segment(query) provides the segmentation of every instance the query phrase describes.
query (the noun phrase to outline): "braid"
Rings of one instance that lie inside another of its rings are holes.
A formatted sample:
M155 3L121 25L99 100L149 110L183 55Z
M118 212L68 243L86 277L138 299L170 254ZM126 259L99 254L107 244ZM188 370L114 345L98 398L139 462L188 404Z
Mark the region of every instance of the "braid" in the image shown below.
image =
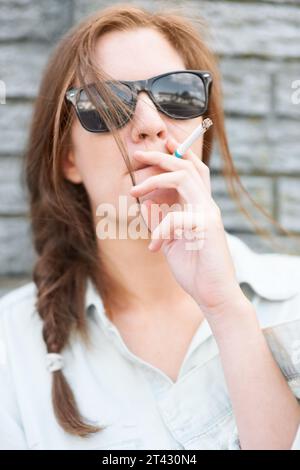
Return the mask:
M87 336L86 320L84 308L84 297L86 274L84 268L78 261L66 257L63 253L63 245L58 241L45 244L42 257L37 261L33 271L33 279L38 289L36 307L43 322L43 337L48 353L61 353L68 342L72 329L77 327L86 340ZM96 426L85 423L78 409L74 395L62 371L63 370L52 371L52 399L54 412L58 422L68 433L78 435L83 437L101 430Z

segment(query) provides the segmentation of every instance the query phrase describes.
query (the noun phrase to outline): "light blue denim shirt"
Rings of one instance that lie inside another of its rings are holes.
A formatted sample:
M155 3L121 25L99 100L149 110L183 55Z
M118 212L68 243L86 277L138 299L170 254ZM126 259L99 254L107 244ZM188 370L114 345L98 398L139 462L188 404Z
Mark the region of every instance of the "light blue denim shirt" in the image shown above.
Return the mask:
M51 399L51 374L46 367L46 348L42 338L42 322L35 310L36 288L33 281L12 291L0 299L0 449L145 449L150 450L169 449L240 449L238 432L216 342L207 321L203 321L194 335L185 356L175 383L165 373L138 357L128 349L115 325L108 318L101 300L92 283L88 279L86 295L86 309L91 337L91 346L86 348L75 333L69 346L62 352L64 359L64 373L73 390L81 413L89 421L107 428L84 439L67 434L57 423L53 411ZM257 254L237 237L226 233L238 280L245 293L254 304L260 324L271 350L293 393L300 402L300 257L276 254ZM300 449L300 427L291 449Z

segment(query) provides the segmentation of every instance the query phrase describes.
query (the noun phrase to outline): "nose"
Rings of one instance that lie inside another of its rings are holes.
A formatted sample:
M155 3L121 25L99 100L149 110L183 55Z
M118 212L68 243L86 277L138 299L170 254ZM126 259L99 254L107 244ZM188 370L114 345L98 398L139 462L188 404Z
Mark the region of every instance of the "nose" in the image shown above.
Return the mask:
M158 138L166 141L167 133L167 128L161 112L159 112L155 105L150 97L147 92L141 90L138 95L136 106L134 114L132 121L132 138L135 143L139 142L141 140L148 140L153 142Z

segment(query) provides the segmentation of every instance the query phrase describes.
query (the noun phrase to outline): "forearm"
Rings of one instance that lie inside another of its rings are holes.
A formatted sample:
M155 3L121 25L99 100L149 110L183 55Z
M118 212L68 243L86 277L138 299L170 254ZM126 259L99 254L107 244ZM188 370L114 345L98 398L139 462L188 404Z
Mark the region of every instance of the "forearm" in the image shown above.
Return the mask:
M237 425L242 449L290 449L300 423L300 407L271 353L257 319L255 309L246 297L241 297L228 306L211 316L208 320L218 345L225 377Z

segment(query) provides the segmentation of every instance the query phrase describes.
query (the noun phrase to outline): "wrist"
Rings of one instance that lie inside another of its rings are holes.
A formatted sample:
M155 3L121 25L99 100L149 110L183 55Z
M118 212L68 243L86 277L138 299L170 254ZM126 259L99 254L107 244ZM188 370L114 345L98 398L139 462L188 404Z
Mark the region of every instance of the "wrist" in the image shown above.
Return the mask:
M242 327L247 323L252 322L258 324L256 313L254 307L247 297L244 294L239 287L240 292L238 292L234 295L229 300L218 305L213 308L203 309L203 312L215 336L216 335L222 334L226 331Z

